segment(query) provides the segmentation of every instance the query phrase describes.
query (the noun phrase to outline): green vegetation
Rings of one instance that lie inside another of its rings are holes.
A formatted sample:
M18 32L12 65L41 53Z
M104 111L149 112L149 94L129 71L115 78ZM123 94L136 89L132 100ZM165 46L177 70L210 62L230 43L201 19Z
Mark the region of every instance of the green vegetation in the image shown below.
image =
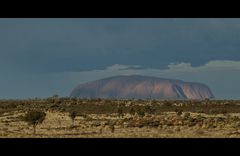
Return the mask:
M33 133L35 136L36 132L36 127L39 123L40 124L45 120L46 114L45 112L37 111L30 111L24 116L23 120L28 123L28 124L33 126L33 130L35 131Z

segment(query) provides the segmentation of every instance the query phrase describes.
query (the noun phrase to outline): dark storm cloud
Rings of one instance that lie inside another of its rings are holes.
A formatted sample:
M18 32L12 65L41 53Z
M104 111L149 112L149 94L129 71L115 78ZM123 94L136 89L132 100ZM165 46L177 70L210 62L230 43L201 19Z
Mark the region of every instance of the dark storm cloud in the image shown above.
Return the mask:
M88 70L92 69L101 68L117 63L122 64L138 64L147 68L152 67L165 68L171 62L178 62L183 61L192 63L194 65L200 65L210 60L219 59L240 60L239 46L238 42L240 37L239 20L231 19L227 19L223 20L219 19L0 19L0 32L1 60L9 60L9 63L14 63L17 68L23 70L39 72L70 71Z
M115 64L130 65L138 65L143 69L166 69L170 63L179 63L183 62L190 63L194 67L203 65L212 60L240 60L240 19L0 19L0 69L3 74L0 79L0 84L5 87L8 87L9 92L0 91L2 97L11 97L20 96L24 97L36 95L37 96L46 96L58 90L66 95L65 89L69 87L67 82L60 84L60 81L51 78L46 75L56 73L77 72L104 69ZM23 90L20 95L20 90Z

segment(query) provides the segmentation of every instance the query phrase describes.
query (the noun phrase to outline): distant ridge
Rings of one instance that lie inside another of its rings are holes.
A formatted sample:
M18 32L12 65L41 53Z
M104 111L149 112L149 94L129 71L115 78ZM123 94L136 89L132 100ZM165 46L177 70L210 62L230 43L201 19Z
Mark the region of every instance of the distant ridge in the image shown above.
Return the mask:
M121 99L133 99L131 98L140 99L145 99L149 98L156 99L197 99L214 98L214 96L210 89L207 85L201 83L189 82L185 82L181 80L170 79L162 78L148 76L134 75L129 76L118 76L110 77L93 81L78 85L76 88L74 88L69 97L88 98L98 98Z

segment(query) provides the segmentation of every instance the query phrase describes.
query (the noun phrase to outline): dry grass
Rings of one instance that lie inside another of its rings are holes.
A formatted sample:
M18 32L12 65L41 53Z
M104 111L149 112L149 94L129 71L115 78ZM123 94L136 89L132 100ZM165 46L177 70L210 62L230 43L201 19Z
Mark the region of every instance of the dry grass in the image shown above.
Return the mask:
M151 138L199 138L203 137L212 138L223 138L240 137L240 107L238 101L223 101L208 101L207 105L205 101L189 101L155 101L133 100L103 100L99 99L93 100L77 100L67 99L63 100L55 99L37 99L39 100L11 101L0 101L0 107L1 111L0 118L0 137L3 138L64 138L89 138ZM45 111L46 117L42 124L39 124L36 129L36 135L33 135L33 127L24 122L21 118L31 109ZM77 112L73 127L69 112L73 110ZM144 111L145 116L139 115L138 111ZM119 112L124 113L119 116ZM182 114L177 112L181 110ZM177 103L181 103L180 107ZM213 110L209 114L209 110ZM121 111L118 110L121 106Z
M158 138L174 137L180 138L219 137L223 138L234 137L240 137L240 132L234 126L234 124L226 124L222 127L207 127L203 125L196 125L192 126L182 125L178 125L172 120L176 118L176 116L173 111L162 116L157 116L147 117L132 119L128 121L122 121L124 120L131 119L127 116L124 116L124 118L120 119L116 116L118 115L113 116L92 114L87 117L89 118L76 117L74 127L71 126L72 121L71 120L67 113L58 112L54 112L48 111L45 121L41 124L37 126L37 134L33 136L33 128L24 122L17 118L24 114L20 112L14 112L14 114L7 115L0 117L0 137L8 137L6 138L17 137L26 138L30 137L53 138L85 137L104 138L113 138L111 137L120 138L153 138L157 137ZM175 124L169 126L168 123L155 126L148 125L151 120L161 120L165 119ZM113 122L115 129L113 134L111 128L111 122ZM214 117L210 116L205 118L209 119ZM135 125L130 123L131 120Z

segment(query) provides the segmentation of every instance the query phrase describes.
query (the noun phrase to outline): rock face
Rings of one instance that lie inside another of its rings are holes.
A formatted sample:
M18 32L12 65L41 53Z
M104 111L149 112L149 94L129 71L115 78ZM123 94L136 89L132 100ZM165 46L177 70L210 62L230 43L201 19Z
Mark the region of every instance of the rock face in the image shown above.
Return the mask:
M140 99L145 99L149 98L156 99L196 99L215 98L208 86L200 83L185 82L180 80L166 79L154 77L135 75L132 76L117 76L98 80L79 85L71 92L70 97L87 98L98 98L121 99L133 99L131 98Z

